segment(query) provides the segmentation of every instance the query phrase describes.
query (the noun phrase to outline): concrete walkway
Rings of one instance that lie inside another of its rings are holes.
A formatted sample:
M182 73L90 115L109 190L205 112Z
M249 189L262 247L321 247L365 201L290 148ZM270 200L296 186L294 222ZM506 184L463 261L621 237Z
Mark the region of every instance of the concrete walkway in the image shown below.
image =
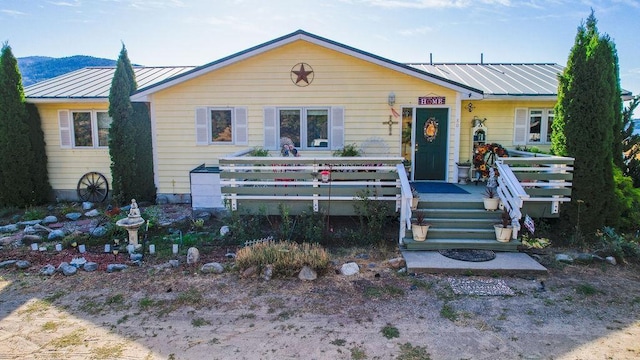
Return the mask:
M437 251L411 251L401 250L402 254L406 262L408 272L413 273L456 273L460 274L487 275L499 274L516 275L547 274L548 270L525 253L509 252L496 252L496 258L490 261L478 262L474 262L462 261L451 259L442 255Z

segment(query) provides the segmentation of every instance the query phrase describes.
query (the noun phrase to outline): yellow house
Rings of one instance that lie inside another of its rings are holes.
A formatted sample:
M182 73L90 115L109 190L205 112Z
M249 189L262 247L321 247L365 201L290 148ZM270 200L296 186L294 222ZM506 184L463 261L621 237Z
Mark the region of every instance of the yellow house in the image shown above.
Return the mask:
M202 164L216 165L221 157L251 148L260 147L279 155L282 138L289 138L301 156L328 156L347 145L355 144L365 156L402 156L411 161L411 180L457 182L457 162L471 161L474 144L498 143L507 148L536 146L544 150L548 147L557 89L557 75L563 70L558 64L403 64L300 30L200 67L135 67L138 89L131 101L147 103L150 108L153 142L155 183L160 201L191 202L190 172ZM41 116L47 149L51 184L58 199L76 199L79 180L86 174L95 172L103 175L105 181L110 182L110 161L106 142L110 120L106 113L113 68L87 68L25 88L27 101L36 104Z

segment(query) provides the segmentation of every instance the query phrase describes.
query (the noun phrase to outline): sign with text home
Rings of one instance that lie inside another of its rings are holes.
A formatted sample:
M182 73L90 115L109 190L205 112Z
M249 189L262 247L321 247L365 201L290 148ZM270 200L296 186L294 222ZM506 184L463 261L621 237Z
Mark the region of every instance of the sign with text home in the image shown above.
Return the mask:
M445 99L447 99L443 96L433 96L429 97L419 97L418 100L418 105L445 105Z

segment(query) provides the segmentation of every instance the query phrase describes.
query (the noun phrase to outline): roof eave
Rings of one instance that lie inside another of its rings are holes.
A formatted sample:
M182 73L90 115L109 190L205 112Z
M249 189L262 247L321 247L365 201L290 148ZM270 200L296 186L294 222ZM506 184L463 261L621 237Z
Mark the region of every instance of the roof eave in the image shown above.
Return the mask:
M98 103L102 102L109 103L108 97L26 97L24 102L37 104L56 103L71 103L69 102L78 103Z

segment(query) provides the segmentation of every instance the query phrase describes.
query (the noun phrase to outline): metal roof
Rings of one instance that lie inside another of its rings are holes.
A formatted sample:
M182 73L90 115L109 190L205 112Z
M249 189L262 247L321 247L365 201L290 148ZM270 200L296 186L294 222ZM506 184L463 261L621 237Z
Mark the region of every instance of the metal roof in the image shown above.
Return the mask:
M419 70L482 90L486 97L523 96L557 96L558 76L563 72L564 67L557 64L547 63L519 63L514 64L508 63L503 64L499 63L435 63L417 64L413 63L408 65Z
M108 98L113 76L115 72L115 67L87 67L51 79L45 80L24 88L26 98L28 102L43 102L73 99L107 100ZM148 87L149 86L193 69L195 66L151 67L137 67L133 67L138 88Z

